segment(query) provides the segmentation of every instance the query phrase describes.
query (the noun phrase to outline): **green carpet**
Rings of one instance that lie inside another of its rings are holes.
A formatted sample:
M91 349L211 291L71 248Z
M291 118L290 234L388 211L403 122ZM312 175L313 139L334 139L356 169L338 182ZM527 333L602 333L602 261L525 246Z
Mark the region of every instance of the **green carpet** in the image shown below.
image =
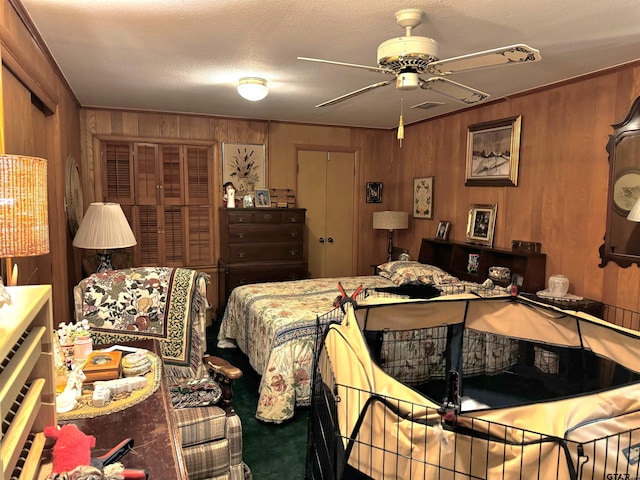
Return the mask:
M207 329L208 352L225 359L243 371L243 377L233 383L233 406L243 422L243 459L252 471L254 480L299 480L304 479L307 443L308 421L308 408L298 408L293 419L282 424L271 424L259 421L255 417L257 405L260 377L251 367L246 356L238 349L220 349L215 347L219 322L214 321L214 325Z

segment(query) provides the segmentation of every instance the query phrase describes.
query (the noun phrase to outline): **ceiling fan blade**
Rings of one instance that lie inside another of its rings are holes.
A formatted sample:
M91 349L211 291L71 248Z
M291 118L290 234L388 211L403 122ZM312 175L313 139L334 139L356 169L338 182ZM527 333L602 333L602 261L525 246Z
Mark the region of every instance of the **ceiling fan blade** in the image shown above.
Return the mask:
M375 66L368 66L335 61L327 60L305 57L297 57L297 59L301 60L334 65L343 66L368 70L374 72L391 74L395 75L395 71Z
M420 79L422 89L431 89L445 96L465 104L467 105L471 105L482 101L489 97L489 94L483 92L445 78L439 77L433 77L426 80Z
M538 50L523 44L518 44L465 55L441 60L430 63L426 69L433 74L446 75L464 71L491 67L510 64L515 64L527 62L533 62L541 60L541 56Z
M379 82L362 88L351 92L320 104L316 105L316 108L337 104L338 103L353 97L377 88L388 85L395 80L389 80L387 81Z

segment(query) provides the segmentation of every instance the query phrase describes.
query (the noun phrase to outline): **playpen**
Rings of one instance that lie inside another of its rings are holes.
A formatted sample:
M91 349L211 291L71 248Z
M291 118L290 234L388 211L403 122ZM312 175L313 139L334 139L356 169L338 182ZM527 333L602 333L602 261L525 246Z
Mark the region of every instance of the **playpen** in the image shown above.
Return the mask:
M426 300L349 308L340 322L329 322L320 317L309 432L307 479L580 479L640 479L640 334L587 315L550 308L518 297L481 299L470 294Z

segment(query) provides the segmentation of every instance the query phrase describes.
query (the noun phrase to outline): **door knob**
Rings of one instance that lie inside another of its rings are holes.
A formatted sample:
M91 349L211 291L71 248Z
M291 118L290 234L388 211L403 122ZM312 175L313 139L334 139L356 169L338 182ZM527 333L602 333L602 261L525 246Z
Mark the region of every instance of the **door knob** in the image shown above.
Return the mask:
M324 243L325 241L323 237L320 237L319 239L319 243Z
M333 241L334 241L332 237L328 237L327 241L329 242L327 243L333 243Z

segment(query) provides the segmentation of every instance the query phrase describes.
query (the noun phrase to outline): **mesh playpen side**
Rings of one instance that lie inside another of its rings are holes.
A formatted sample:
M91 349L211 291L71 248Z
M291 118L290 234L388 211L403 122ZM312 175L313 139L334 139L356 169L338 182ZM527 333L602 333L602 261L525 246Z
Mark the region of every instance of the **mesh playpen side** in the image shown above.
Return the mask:
M323 337L318 349L310 418L307 479L493 479L536 478L599 479L640 477L640 434L637 428L627 428L640 425L638 408L638 388L635 384L587 396L584 400L600 407L610 405L610 415L593 414L565 430L563 435L538 433L528 426L560 422L575 405L575 399L491 410L482 419L480 411L446 414L441 405L433 402L411 388L401 384L381 371L372 361L354 315L352 310L340 325L324 323L318 331Z

